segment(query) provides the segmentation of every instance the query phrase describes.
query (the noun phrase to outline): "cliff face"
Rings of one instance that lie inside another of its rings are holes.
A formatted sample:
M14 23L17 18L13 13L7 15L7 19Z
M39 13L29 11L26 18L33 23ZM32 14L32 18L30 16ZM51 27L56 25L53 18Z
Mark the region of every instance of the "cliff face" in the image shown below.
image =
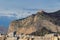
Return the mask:
M43 11L39 12L36 13L38 14L33 14L26 18L21 19L12 21L10 25L9 24L9 28L8 33L12 32L17 31L17 34L24 33L25 34L38 35L42 35L42 33L43 33L47 34L46 33L59 32L60 34L60 11L55 12L51 13L47 13Z

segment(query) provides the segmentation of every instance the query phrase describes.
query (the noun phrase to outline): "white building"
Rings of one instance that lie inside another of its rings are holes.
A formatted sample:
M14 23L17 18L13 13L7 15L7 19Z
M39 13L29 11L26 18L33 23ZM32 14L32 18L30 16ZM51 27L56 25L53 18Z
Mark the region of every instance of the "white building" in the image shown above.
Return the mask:
M24 35L19 34L21 35L17 35L15 34L14 36L14 33L9 33L6 40L58 40L59 37L60 39L60 36L58 36L58 37L53 34L47 34L44 36L36 36L28 35L22 34Z

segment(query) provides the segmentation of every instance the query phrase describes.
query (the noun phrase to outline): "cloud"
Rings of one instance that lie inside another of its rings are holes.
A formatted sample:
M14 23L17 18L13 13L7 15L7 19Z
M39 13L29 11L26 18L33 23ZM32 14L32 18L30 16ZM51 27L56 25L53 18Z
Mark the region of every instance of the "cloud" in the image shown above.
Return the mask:
M35 11L31 11L23 10L0 10L0 18L2 16L6 16L10 18L13 17L15 17L17 19L23 18L28 16L35 13L33 12Z

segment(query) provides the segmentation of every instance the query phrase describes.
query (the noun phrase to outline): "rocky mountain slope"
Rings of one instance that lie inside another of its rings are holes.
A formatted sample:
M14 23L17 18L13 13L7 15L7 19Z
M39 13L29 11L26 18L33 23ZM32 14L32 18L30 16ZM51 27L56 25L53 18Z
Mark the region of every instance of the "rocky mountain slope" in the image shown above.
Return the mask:
M25 18L12 21L10 25L9 26L8 33L12 32L17 31L17 34L24 33L24 34L37 35L43 35L49 33L60 33L60 10L52 13L43 12L45 11L38 12L35 14L33 14Z

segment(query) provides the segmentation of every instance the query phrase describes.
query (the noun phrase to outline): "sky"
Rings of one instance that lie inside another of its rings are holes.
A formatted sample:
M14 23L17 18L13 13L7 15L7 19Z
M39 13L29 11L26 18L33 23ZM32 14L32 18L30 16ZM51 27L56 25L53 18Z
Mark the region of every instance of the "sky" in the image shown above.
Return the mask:
M60 9L60 0L0 0L0 9L2 10L6 9L4 10L17 10L24 9L22 10L26 9L24 10L31 9L43 9L48 11L49 10L53 10L51 9L55 10Z
M28 16L32 14L35 14L37 11L42 10L46 11L47 12L53 12L59 10L60 10L60 0L0 0L0 25L3 25L7 27L12 20L20 19Z

